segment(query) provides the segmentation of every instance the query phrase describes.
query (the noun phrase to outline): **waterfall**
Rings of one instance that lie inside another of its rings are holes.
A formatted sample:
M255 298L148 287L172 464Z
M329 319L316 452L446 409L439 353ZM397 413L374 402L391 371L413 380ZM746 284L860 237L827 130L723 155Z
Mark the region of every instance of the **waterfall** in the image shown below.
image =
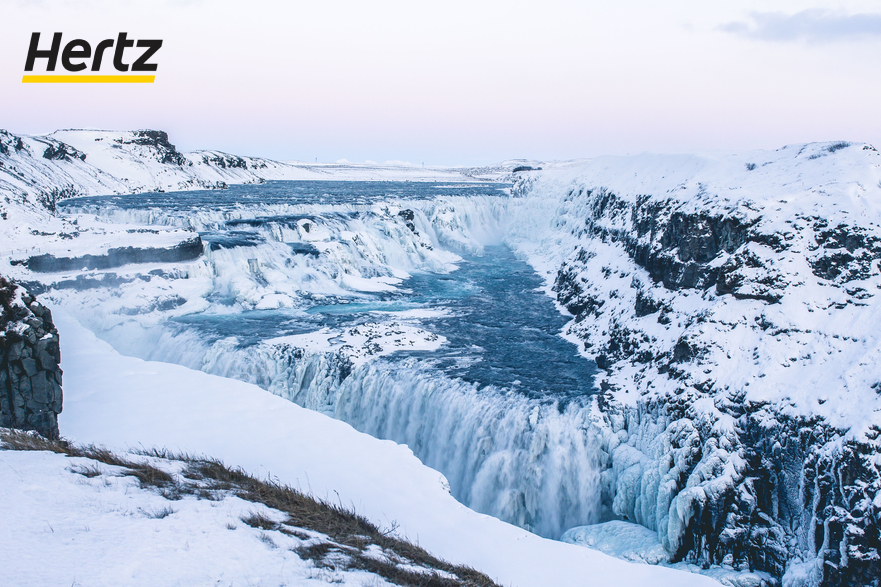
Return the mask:
M123 311L128 294L62 299L81 320L121 352L152 360L167 361L256 384L299 405L331 415L368 434L408 445L424 463L446 475L452 495L469 507L556 540L568 528L600 521L600 451L591 431L592 395L564 401L458 379L431 364L431 354L392 356L356 363L341 350L315 350L204 331L171 320L168 313ZM402 279L411 271L454 272L461 254L482 254L484 246L500 243L507 230L509 198L453 195L420 200L393 200L365 205L273 204L269 206L184 210L79 208L115 221L184 226L241 242L237 246L206 247L206 255L187 280L150 281L172 287L189 280L188 291L201 291L203 318L217 321L243 319L242 310L266 308L266 300L279 300L279 322L305 310L316 296L366 296L351 287L371 278ZM291 243L307 243L316 254L302 254L307 246L291 247ZM225 299L223 308L209 300ZM144 289L132 288L142 298Z

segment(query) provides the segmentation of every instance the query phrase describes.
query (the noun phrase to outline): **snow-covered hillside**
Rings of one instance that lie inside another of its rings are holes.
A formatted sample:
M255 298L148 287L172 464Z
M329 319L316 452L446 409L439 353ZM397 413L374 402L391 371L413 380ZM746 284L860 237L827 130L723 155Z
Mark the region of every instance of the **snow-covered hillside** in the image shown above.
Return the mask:
M463 569L473 580L462 579L446 569L424 566L376 543L361 547L367 536L334 532L335 536L326 534L330 522L364 532L359 520L291 492L249 479L212 461L135 455L50 442L0 429L0 460L18 474L0 484L0 504L5 530L0 542L7 557L3 584L9 587L32 585L194 585L221 584L322 586L331 583L356 587L384 587L404 583L447 585L494 585L490 580ZM415 550L378 531L372 538L402 546L403 552ZM256 490L263 491L276 508L264 504ZM247 481L239 488L224 478ZM279 496L289 498L285 504L279 503Z
M508 161L495 166L468 168L419 167L403 164L311 164L296 162L279 162L263 158L233 155L217 151L180 152L169 140L167 133L155 130L122 131L62 130L43 136L15 135L0 129L0 191L20 199L29 198L51 207L58 200L75 196L223 188L229 184L258 183L268 180L364 180L467 181L494 180L511 176L514 170L529 170L541 165L535 162Z
M598 159L568 172L548 173L518 185L521 198L509 238L538 266L552 270L549 291L576 316L566 332L603 370L599 405L607 430L598 435L604 442L603 498L616 515L656 531L671 559L768 571L790 585L875 585L881 575L881 490L879 442L881 431L881 339L878 334L881 244L881 155L870 145L825 142L728 157L652 156Z

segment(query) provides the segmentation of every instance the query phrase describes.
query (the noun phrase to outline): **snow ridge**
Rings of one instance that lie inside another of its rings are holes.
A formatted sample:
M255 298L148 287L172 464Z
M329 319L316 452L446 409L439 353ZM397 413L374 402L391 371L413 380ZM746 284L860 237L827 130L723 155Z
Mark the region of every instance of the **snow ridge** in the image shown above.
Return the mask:
M373 165L341 163L333 164L313 164L274 161L269 159L234 155L212 150L182 153L172 144L164 131L150 130L125 131L61 130L42 136L15 135L0 129L0 191L10 194L17 200L43 204L51 209L57 200L79 196L207 189L220 189L229 184L261 183L268 180L354 180L485 181L511 177L514 169L532 167L521 161L507 161L498 165L479 168L459 168L419 167L402 164Z
M410 543L390 535L351 511L317 500L279 482L265 482L213 459L171 454L164 450L120 453L101 448L84 447L0 428L0 450L4 461L19 475L4 485L2 505L6 527L4 552L14 549L24 555L12 557L5 571L6 584L59 584L79 578L96 585L150 585L186 580L191 584L226 581L249 583L271 579L281 584L320 585L330 582L354 586L416 584L480 587L496 587L496 583L472 569L443 562ZM41 519L49 533L34 531L34 518ZM53 560L47 565L34 560L40 556ZM219 555L226 564L217 565Z

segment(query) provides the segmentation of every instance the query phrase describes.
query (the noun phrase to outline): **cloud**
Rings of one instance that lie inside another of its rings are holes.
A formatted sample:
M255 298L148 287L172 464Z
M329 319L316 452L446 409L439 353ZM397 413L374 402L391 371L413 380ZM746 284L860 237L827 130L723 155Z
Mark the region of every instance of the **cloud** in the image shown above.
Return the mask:
M822 10L806 10L792 15L776 12L755 12L750 14L751 23L742 21L726 23L717 28L722 31L753 39L782 42L800 41L815 42L827 42L861 40L869 38L881 39L881 14L874 13L846 14Z

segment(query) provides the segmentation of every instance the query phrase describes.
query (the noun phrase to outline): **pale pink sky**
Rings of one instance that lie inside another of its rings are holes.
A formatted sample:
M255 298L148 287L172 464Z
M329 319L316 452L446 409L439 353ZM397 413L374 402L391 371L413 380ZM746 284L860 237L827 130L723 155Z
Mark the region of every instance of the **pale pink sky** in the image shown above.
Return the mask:
M881 78L876 67L881 43L881 8L876 1L819 2L589 1L373 1L276 2L268 1L0 0L0 128L33 135L61 128L164 129L181 149L216 148L235 153L312 161L402 160L440 164L482 164L509 158L569 159L604 154L774 148L797 141L838 140L881 142ZM37 85L20 83L31 32L64 32L64 42L81 37L93 44L124 31L134 38L162 38L155 85Z

